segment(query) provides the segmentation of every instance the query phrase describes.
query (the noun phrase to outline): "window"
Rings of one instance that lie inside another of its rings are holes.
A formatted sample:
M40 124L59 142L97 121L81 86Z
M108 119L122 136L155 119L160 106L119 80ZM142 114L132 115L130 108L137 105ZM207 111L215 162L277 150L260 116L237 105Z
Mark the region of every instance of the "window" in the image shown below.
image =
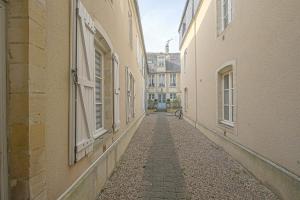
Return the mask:
M155 87L155 74L154 76L153 74L149 76L149 87Z
M159 87L165 87L165 74L159 74Z
M103 130L103 119L104 121L103 112L103 87L103 59L101 54L97 49L95 52L95 111L96 131L96 135L99 135L99 131Z
M166 103L166 94L164 93L162 94L158 94L158 102L161 103Z
M171 73L170 76L170 85L171 87L175 87L176 85L176 73Z
M230 71L225 73L222 75L222 83L223 93L222 97L223 101L222 105L223 111L223 121L226 122L231 123L231 125L234 121L234 112L235 108L234 103L234 96L233 77L233 73L234 72Z
M148 100L149 99L150 100L154 100L155 98L155 94L149 94Z
M222 33L230 23L232 20L232 0L217 0L217 9L218 17L217 15L218 21L217 19L218 29L218 34Z
M158 66L161 67L165 67L165 57L163 56L158 56L157 61L158 59Z
M126 89L127 93L126 104L126 122L128 123L134 118L135 114L135 90L134 83L135 81L133 76L130 72L128 67L126 67Z
M235 74L236 68L236 61L232 61L227 63L218 71L217 88L217 98L218 106L217 111L218 117L217 115L218 122L216 123L222 126L224 125L227 127L234 127L236 120L237 105L236 102L236 77L235 79L236 73Z
M170 99L172 100L176 100L176 93L170 93Z
M128 18L129 32L128 31L129 37L129 44L131 49L133 49L133 26L132 17L132 13L130 8L130 4L128 1L129 10L128 14Z

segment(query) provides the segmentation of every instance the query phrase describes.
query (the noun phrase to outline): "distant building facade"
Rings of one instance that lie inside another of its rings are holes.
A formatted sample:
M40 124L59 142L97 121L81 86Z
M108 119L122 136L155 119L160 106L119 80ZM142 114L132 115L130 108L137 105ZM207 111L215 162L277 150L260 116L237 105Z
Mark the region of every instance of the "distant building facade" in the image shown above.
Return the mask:
M148 82L146 86L146 97L148 101L148 108L152 108L158 106L164 108L167 106L177 107L180 103L180 98L181 94L180 87L180 74L181 70L180 63L180 53L168 53L168 47L165 48L167 49L166 53L147 53L148 67L148 73L147 78Z

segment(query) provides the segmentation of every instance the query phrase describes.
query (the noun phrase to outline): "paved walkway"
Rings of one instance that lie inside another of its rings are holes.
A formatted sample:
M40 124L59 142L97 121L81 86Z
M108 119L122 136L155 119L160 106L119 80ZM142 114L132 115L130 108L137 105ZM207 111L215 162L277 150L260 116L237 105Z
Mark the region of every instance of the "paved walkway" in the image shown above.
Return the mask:
M118 167L110 179L106 184L98 199L101 200L133 200L137 199L154 200L168 199L172 200L179 199L199 199L203 200L214 199L223 200L227 199L254 200L271 200L279 198L275 195L251 175L236 161L222 149L209 140L200 132L191 126L183 120L176 119L173 115L165 113L147 115L133 138Z

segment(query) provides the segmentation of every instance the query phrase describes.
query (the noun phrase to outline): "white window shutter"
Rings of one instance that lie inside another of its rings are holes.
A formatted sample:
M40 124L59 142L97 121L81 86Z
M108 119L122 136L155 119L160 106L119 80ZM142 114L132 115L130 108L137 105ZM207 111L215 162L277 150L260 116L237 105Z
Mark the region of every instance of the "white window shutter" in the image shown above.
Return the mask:
M125 76L126 92L126 123L130 122L129 121L130 105L130 98L129 79L130 81L128 67L126 67L125 70Z
M232 0L228 0L228 25L232 20Z
M218 35L222 33L224 29L223 16L223 10L222 6L223 2L222 0L216 0L216 4L217 16L217 33Z
M114 75L114 129L115 131L119 130L120 126L120 88L119 71L119 60L117 54L113 55L113 59Z
M80 160L93 150L93 144L94 140L93 137L95 130L95 105L94 100L95 80L94 75L95 67L95 55L94 38L95 30L93 20L83 5L79 0L78 4L77 27L77 71L76 104L76 149L75 147L76 155L76 161Z

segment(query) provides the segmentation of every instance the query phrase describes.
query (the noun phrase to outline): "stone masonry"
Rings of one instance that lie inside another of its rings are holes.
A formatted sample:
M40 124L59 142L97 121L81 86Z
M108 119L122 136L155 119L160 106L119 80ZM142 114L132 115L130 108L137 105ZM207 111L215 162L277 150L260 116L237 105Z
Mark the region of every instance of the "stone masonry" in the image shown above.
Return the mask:
M9 92L8 96L9 100L8 111L8 126L9 164L10 168L9 175L9 180L11 199L46 199L45 168L44 169L45 153L45 123L44 114L45 92L44 75L46 67L46 28L45 24L46 14L46 0L25 0L21 1L15 0L9 0L7 5L8 15L8 45L8 88Z

